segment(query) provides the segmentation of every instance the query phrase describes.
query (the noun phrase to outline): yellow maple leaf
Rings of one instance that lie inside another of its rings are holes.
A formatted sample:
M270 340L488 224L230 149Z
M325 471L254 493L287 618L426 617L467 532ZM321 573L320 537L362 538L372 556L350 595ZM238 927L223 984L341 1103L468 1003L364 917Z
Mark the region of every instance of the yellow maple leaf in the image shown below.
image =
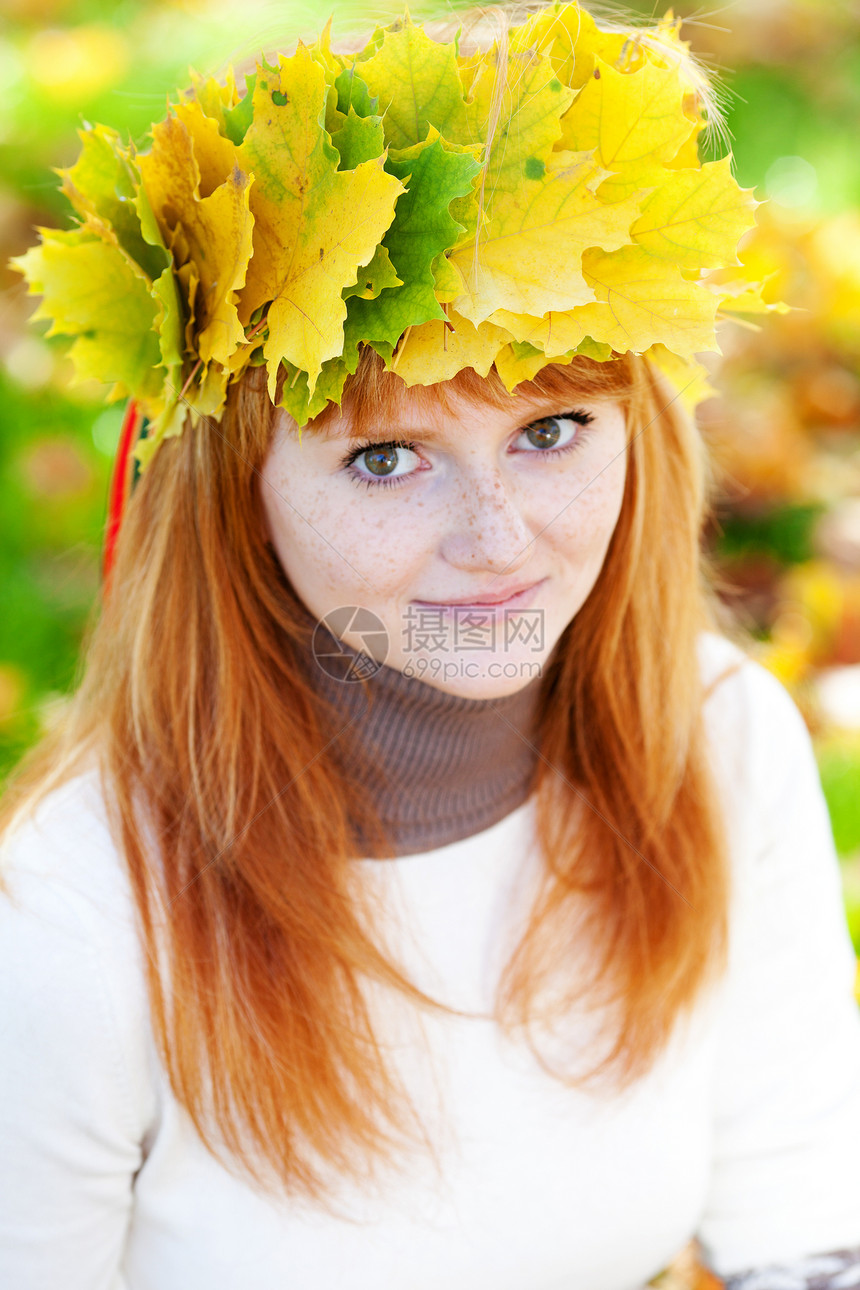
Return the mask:
M495 358L496 370L509 392L513 392L517 385L525 381L530 381L550 361L544 353L538 351L526 354L518 354L510 343L500 349ZM555 364L568 365L572 360L572 355L568 354L551 359Z
M238 91L232 66L227 67L223 82L211 77L204 78L193 68L189 68L189 74L195 97L204 112L207 116L215 119L219 127L223 130L225 121L224 112L234 107L238 103L240 96Z
M86 131L77 131L82 145L79 157L73 166L55 171L62 178L62 189L87 227L104 240L121 246L140 266L152 281L159 276L168 263L161 246L154 245L144 236L134 200L139 181L130 150L122 145L119 135L108 127L97 125Z
M194 158L199 174L199 197L205 198L226 181L238 163L237 149L235 144L220 132L217 121L207 114L198 102L188 101L174 106L173 112L186 128L191 139Z
M486 376L500 349L510 341L510 333L487 322L477 327L451 310L448 322L435 320L410 328L390 366L409 385L429 385L448 380L464 367L473 367L481 376Z
M455 267L451 265L448 254L443 252L438 255L431 265L435 283L435 295L440 304L450 303L463 293L464 283L461 275Z
M119 399L133 393L157 398L164 381L157 331L162 314L161 303L152 293L150 279L116 242L106 241L84 229L66 231L38 228L43 242L8 262L26 277L30 292L43 295L31 320L52 319L47 336L58 334L75 337L68 354L74 363L76 383L88 379L115 383L108 400Z
M698 126L683 113L687 90L676 68L662 68L646 61L637 71L621 73L600 58L596 58L594 73L562 120L561 147L573 150L595 149L600 165L613 173L601 187L601 198L617 202L635 190L664 180L664 165L674 157Z
M246 324L255 310L269 301L268 334L264 348L269 377L269 392L272 399L282 358L309 374L309 394L313 393L323 362L341 354L344 344L343 323L347 313L341 291L357 282L359 266L367 264L394 218L396 200L406 189L399 180L383 171L383 158L367 160L352 170L337 170L340 157L323 128L327 92L324 71L302 44L292 58L281 57L277 73L259 66L254 93L254 120L239 151L242 164L255 174L250 206L255 217L254 252L240 305L240 316Z
M185 317L184 339L186 351L190 354L195 354L196 299L199 282L199 278L196 267L193 261L188 260L180 264L174 273L184 299L185 305L184 313ZM241 347L235 352L242 353Z
M697 351L718 351L713 331L718 298L697 283L684 279L679 271L649 256L641 247L631 246L607 254L597 249L586 251L583 257L583 273L596 292L597 302L583 306L572 312L572 318L596 341L608 343L618 352L642 353L658 342L680 357L690 359Z
M190 408L199 415L209 415L218 418L225 405L229 372L216 361L206 367L201 380L191 386L183 397Z
M341 62L336 54L331 50L331 31L333 19L330 15L317 40L308 47L310 55L323 68L326 80L332 84L343 69Z
M548 311L544 317L538 317L528 314L519 314L504 310L496 310L488 321L507 330L515 341L532 345L554 360L576 348L589 332L582 319L581 307L566 311Z
M548 6L532 16L520 27L512 29L509 36L509 46L513 54L530 50L551 58L556 75L568 87L578 89L593 75L596 54L607 62L615 63L622 58L626 46L631 43L624 33L601 31L592 16L575 3L556 3Z
M759 204L754 198L752 189L740 189L731 172L731 157L726 157L718 161L707 163L699 169L667 171L665 181L642 201L641 214L631 226L631 236L649 255L667 260L689 270L737 263L737 246L742 235L754 226L754 212Z
M692 414L698 404L716 395L717 391L710 384L708 370L700 363L693 361L684 361L660 344L652 345L643 355L654 364L668 379L677 392L679 401L688 413Z
M475 323L487 320L499 309L538 316L550 310L565 310L594 299L594 293L581 271L582 253L588 247L599 246L611 251L630 243L629 226L640 210L635 198L610 205L602 203L594 191L606 175L589 154L556 154L551 157L543 179L531 181L522 176L513 191L496 190L486 227L479 231L477 257L472 243L454 250L448 262L460 272L465 290L454 302L456 310Z
M681 169L698 168L700 165L698 139L699 134L705 127L706 123L702 122L697 124L694 130L675 156L665 163L668 169Z
M193 427L205 415L219 419L225 405L230 372L218 363L211 363L201 371L197 371L195 379L182 390L171 384L170 379L166 381L164 394L157 400L142 400L141 406L150 423L146 438L138 440L133 453L143 471L147 468L161 442L165 439L182 435L188 418Z
M177 236L181 241L180 260L194 264L198 281L195 303L198 356L207 364L212 358L221 363L246 339L236 308L237 293L243 285L252 249L253 217L248 203L252 177L235 162L226 180L205 197L200 197L200 173L191 132L179 115L173 114L154 128L152 150L138 158L142 182L154 215L167 242L177 252ZM186 114L205 120L199 106L189 104ZM224 143L236 153L236 148L225 139ZM206 165L210 165L211 154L205 154Z
M525 53L510 55L506 62L496 48L480 60L466 107L468 136L471 142L488 145L483 174L484 183L483 206L488 210L500 186L505 191L516 190L521 178L540 179L552 150L561 136L561 117L576 96L558 80L548 58ZM504 80L499 98L499 77Z
M492 60L486 63L475 81L474 96L467 109L475 137L491 140L478 191L484 214L474 237L463 240L448 256L444 284L446 295L450 292L452 271L460 274L463 289L453 302L456 311L477 325L501 309L540 316L550 309L565 309L594 298L581 273L581 252L596 244L612 250L629 242L629 226L640 210L634 200L606 206L594 191L607 175L589 152L577 154L553 151L561 132L561 117L574 95L556 79L549 59L524 54L512 59L496 128L491 121L498 71Z
M764 300L763 293L777 273L765 274L758 282L748 276L743 265L737 268L731 267L718 270L701 278L701 285L718 298L719 312L724 315L745 314L788 313L793 308L782 301L770 303Z

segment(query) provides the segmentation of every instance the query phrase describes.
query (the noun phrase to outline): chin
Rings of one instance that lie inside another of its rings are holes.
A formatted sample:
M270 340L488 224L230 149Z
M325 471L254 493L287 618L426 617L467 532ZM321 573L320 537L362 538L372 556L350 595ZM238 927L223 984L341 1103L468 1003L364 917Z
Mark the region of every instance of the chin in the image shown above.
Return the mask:
M469 699L483 700L504 698L521 690L542 675L544 659L532 655L528 659L516 660L508 656L500 658L468 656L464 653L446 658L435 655L431 658L405 658L401 660L388 660L389 665L396 667L408 675L446 693Z
M464 698L479 700L489 700L505 698L523 689L533 678L527 678L513 681L502 678L488 678L482 682L473 682L467 685L458 684L456 689L452 688L449 692Z

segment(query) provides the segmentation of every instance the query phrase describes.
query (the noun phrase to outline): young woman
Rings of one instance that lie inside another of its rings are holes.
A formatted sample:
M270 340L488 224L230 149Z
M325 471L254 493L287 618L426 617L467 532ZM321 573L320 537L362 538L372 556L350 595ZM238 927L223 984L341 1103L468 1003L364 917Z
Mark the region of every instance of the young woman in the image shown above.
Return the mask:
M358 54L334 53L328 38L258 67L248 89L200 80L137 154L97 126L63 182L82 220L18 262L80 363L133 396L138 476L119 529L82 681L64 721L22 763L4 795L0 949L0 1282L18 1290L282 1290L286 1287L637 1290L693 1238L731 1290L860 1287L860 1026L833 839L808 734L788 692L723 633L699 538L710 495L707 451L677 396L695 377L690 355L708 346L751 204L723 163L698 161L707 88L671 22L639 34L600 27L574 4L542 10L490 42L433 40L406 18L375 34Z

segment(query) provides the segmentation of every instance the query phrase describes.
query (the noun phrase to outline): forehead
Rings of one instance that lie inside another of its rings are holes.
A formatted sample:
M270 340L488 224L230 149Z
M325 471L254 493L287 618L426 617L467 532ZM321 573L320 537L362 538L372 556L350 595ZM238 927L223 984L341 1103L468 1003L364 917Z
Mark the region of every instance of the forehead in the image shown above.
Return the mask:
M532 418L552 412L569 411L579 406L607 400L607 395L597 396L589 390L577 395L570 390L561 401L558 394L530 387L513 395L487 388L482 397L448 388L442 394L437 387L404 386L386 393L384 397L354 400L346 398L342 408L333 407L304 427L301 433L322 441L366 438L372 435L420 430L422 439L428 442L446 439L455 428L494 420L498 424L514 426Z

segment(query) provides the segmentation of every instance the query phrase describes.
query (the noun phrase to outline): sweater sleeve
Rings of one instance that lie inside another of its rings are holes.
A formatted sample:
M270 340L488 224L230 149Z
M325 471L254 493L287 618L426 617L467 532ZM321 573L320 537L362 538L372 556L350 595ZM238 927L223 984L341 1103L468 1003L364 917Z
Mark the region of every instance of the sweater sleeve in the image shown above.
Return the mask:
M131 1213L133 1178L141 1163L146 1120L142 1053L136 1051L140 1003L124 987L133 978L115 950L131 930L98 872L108 853L99 828L83 828L80 816L62 810L42 829L29 822L4 848L2 873L7 890L0 894L0 1140L0 1285L28 1290L122 1290L121 1258Z
M860 1012L854 997L856 962L844 915L839 867L827 808L808 730L786 688L756 662L743 666L745 797L733 903L730 959L716 1066L713 1164L709 1192L698 1232L706 1260L731 1286L759 1290L812 1285L818 1290L859 1285L845 1262L860 1243ZM803 1281L801 1270L823 1276L819 1257L829 1257L836 1279Z

